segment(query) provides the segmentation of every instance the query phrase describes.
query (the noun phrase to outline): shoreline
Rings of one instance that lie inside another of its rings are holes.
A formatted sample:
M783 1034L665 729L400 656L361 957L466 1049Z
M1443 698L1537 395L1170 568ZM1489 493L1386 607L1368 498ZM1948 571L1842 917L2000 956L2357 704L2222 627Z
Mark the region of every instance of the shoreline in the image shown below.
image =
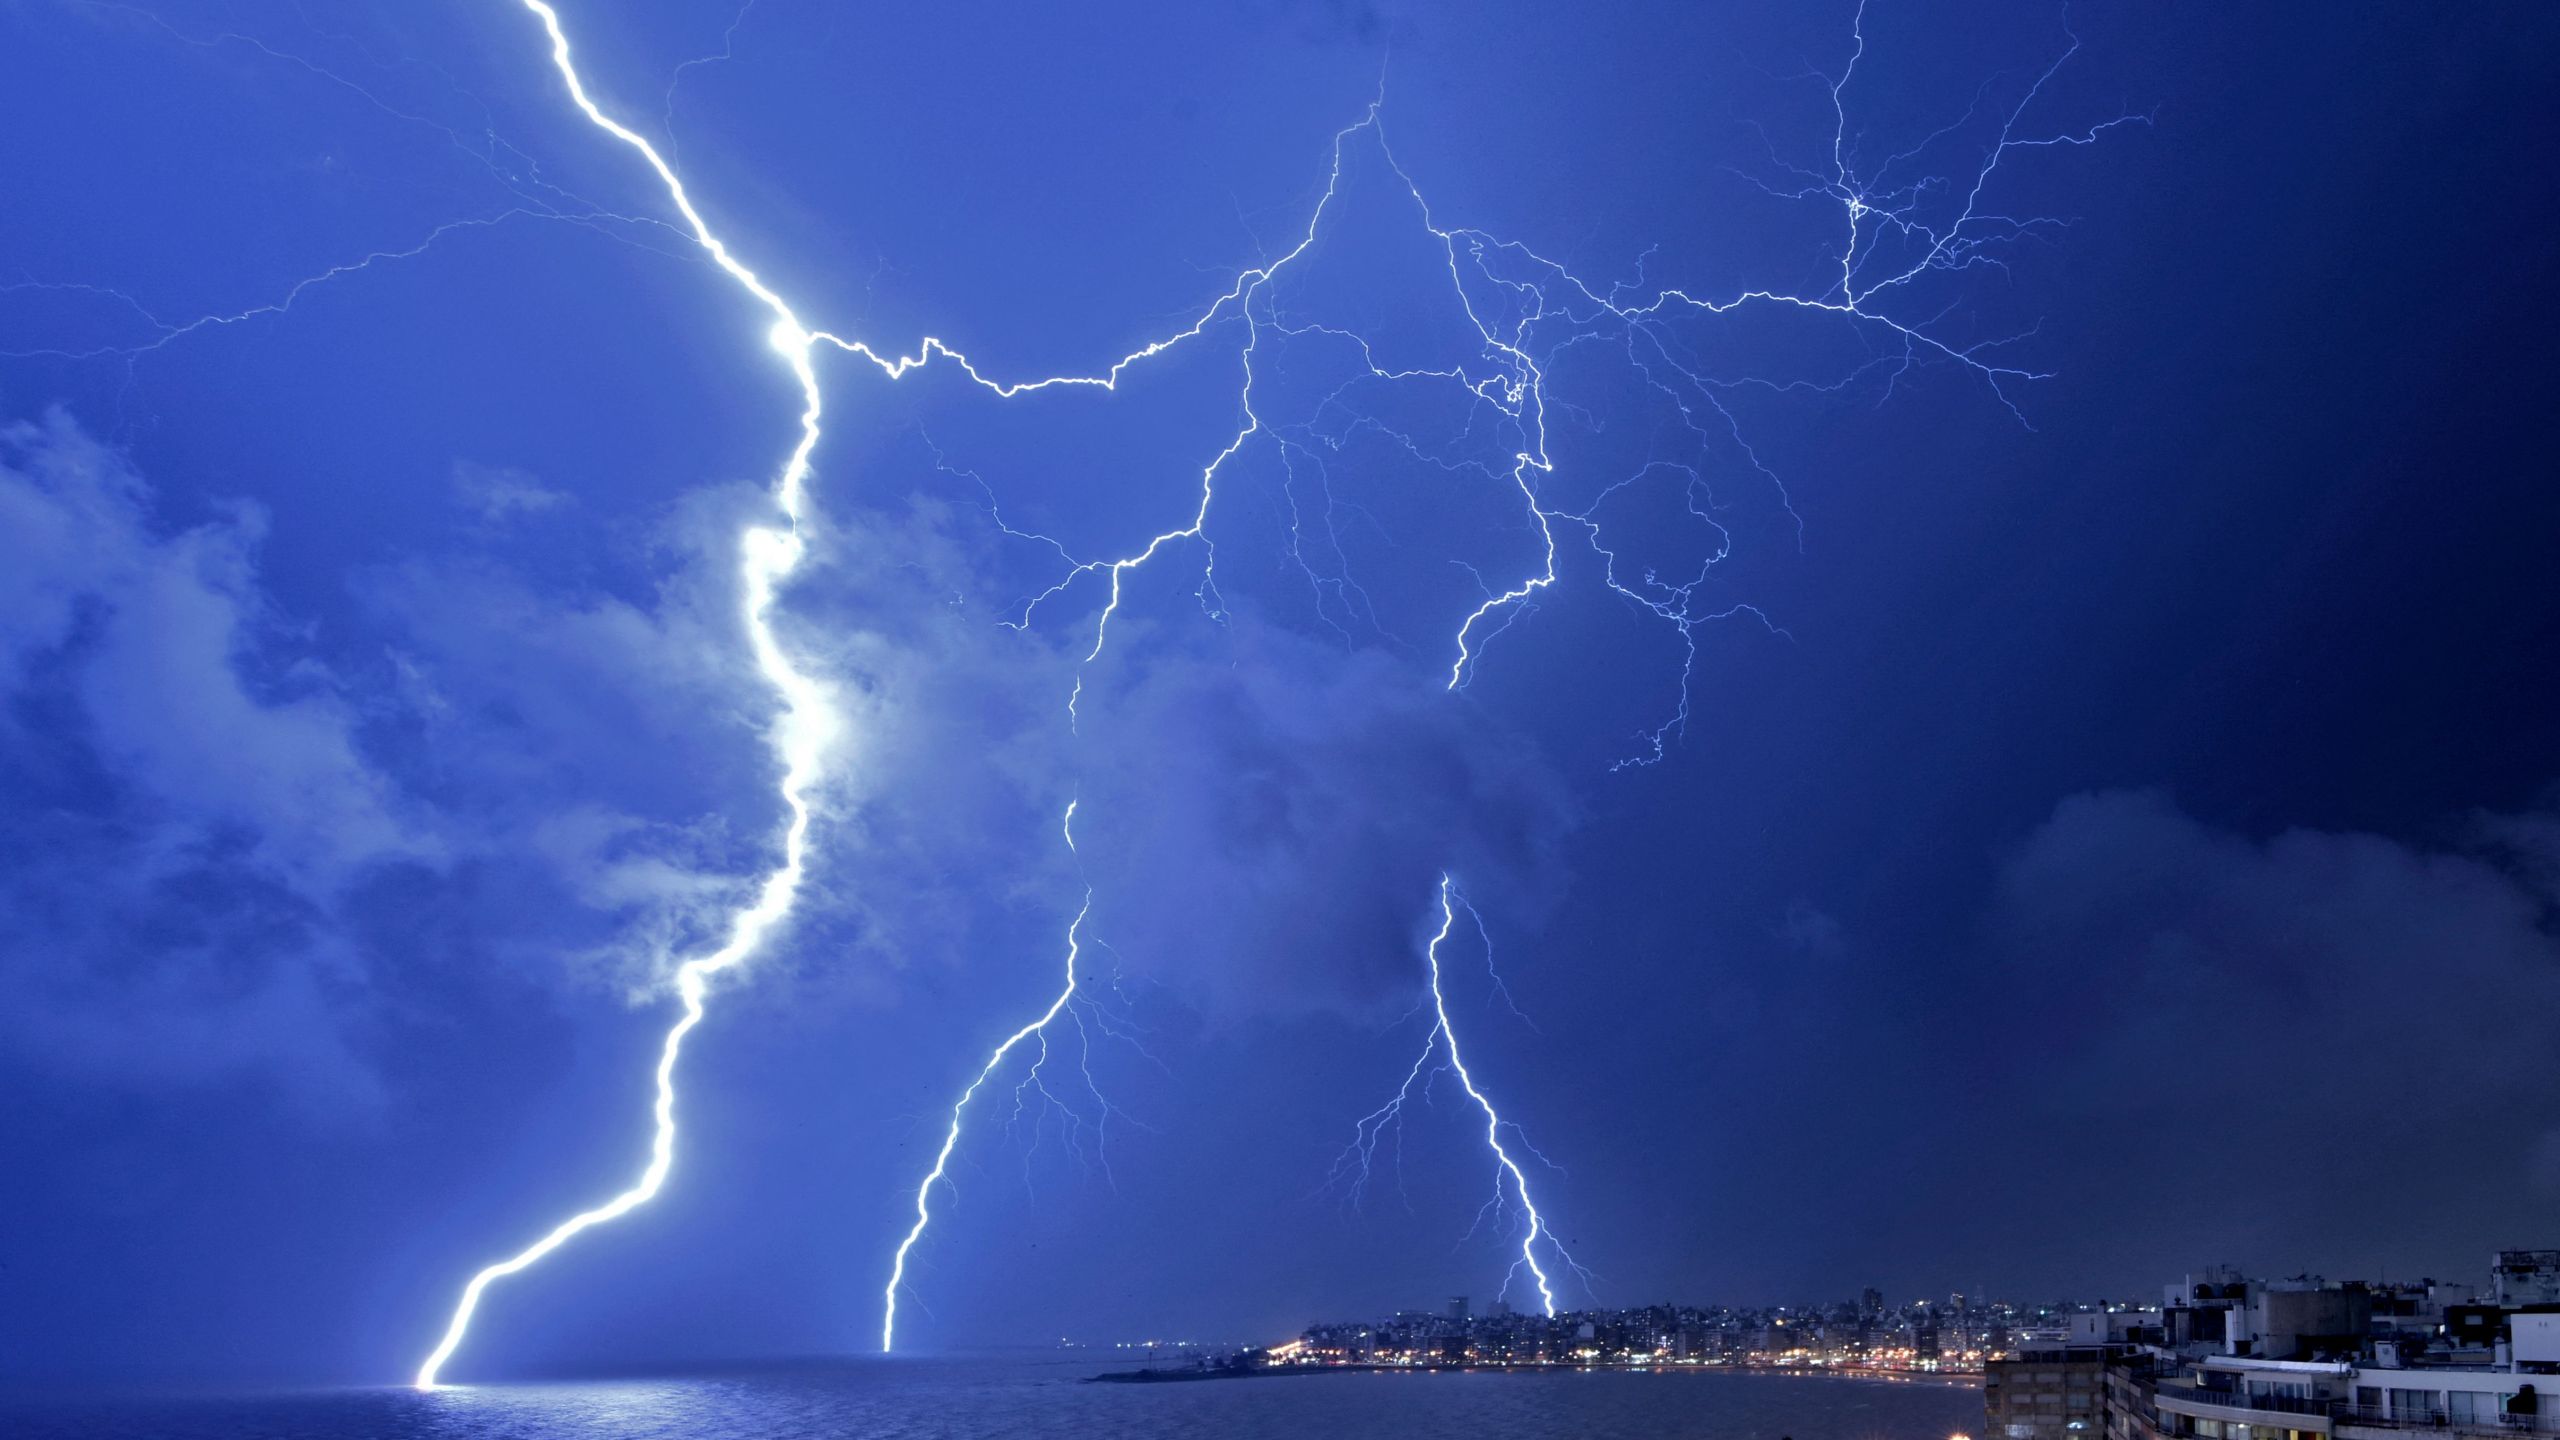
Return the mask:
M1673 1362L1586 1362L1558 1363L1484 1361L1443 1361L1406 1364L1372 1362L1234 1367L1201 1366L1100 1373L1078 1383L1148 1384L1344 1373L1511 1373L1534 1374L1591 1373L1723 1373L1908 1383L1928 1381L1946 1388L1979 1389L1983 1378L1980 1373L1889 1369L1727 1364L1695 1365Z

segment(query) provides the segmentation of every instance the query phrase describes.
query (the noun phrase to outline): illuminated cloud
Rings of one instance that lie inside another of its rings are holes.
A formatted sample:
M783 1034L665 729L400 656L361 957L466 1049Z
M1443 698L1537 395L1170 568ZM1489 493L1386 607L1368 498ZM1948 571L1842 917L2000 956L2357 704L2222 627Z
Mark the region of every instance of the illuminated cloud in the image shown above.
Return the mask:
M0 431L0 534L9 537L0 577L0 683L8 703L0 827L6 891L0 913L0 1037L27 1056L126 1086L200 1082L255 1072L318 1110L368 1110L383 1098L355 1040L371 998L367 966L344 932L348 893L378 866L437 863L445 849L433 829L366 758L346 685L282 622L259 589L255 563L266 520L254 505L231 505L195 527L175 530L153 516L151 489L115 451L59 415Z

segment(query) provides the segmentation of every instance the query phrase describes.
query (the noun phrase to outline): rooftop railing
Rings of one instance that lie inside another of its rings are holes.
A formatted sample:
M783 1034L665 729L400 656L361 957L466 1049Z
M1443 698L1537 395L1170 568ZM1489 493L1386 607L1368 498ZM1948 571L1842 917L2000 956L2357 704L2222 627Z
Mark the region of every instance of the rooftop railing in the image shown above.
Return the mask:
M2394 1412L2383 1407L2336 1402L2329 1407L2335 1423L2389 1428L2483 1434L2560 1435L2560 1414L2494 1414L2458 1420L2441 1410L2413 1412L2405 1408Z
M2337 1402L2313 1398L2248 1393L2240 1390L2213 1389L2187 1385L2164 1383L2157 1386L2158 1397L2167 1400L2296 1415L2327 1415Z

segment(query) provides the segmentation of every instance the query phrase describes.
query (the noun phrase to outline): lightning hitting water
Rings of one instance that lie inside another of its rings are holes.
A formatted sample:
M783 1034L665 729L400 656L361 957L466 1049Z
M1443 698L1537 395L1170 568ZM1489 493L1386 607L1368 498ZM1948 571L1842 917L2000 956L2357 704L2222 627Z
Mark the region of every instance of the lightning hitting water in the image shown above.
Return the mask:
M551 58L572 100L592 124L638 152L656 174L699 246L724 273L774 317L767 340L789 367L804 401L799 434L773 490L782 526L750 525L741 538L743 617L757 669L783 705L769 740L782 768L778 794L789 813L780 865L766 876L753 902L731 919L727 941L711 953L681 963L673 976L683 1013L665 1035L655 1073L654 1134L649 1161L634 1184L605 1202L567 1218L518 1253L478 1271L464 1287L445 1332L414 1378L417 1388L431 1388L463 1340L487 1286L531 1266L581 1232L619 1217L652 1199L665 1184L676 1156L675 1072L684 1040L702 1022L711 979L748 959L791 911L804 875L812 814L808 793L818 779L837 724L822 685L793 666L772 629L771 612L777 591L805 554L800 534L811 455L820 438L822 399L811 356L814 341L784 300L734 257L698 212L679 177L646 139L603 113L584 88L557 12L544 0L521 0L549 34Z
M930 1198L935 1187L945 1182L950 1162L960 1139L964 1115L983 1087L1018 1047L1036 1039L1041 1057L1031 1068L1034 1078L1048 1057L1046 1028L1077 1001L1082 927L1091 908L1092 890L1087 885L1082 904L1066 931L1065 980L1055 999L1037 1018L1017 1029L997 1045L955 1102L939 1149L931 1167L916 1190L914 1201L915 1220L896 1249L885 1291L880 1346L883 1353L893 1348L898 1299L910 1254L931 1221ZM1061 835L1071 855L1075 852L1073 825L1077 805L1070 801L1061 824Z
M437 226L412 246L384 249L304 279L272 303L176 324L103 287L28 283L4 287L96 293L124 304L154 331L140 344L11 352L133 359L188 335L287 312L307 290L420 256L446 238L526 219L577 223L632 243L668 235L705 257L772 319L767 340L789 369L804 402L797 439L772 489L780 524L750 526L740 538L744 622L759 675L781 705L768 739L781 771L782 856L714 951L682 963L673 975L681 1011L659 1051L650 1159L633 1185L472 1277L416 1383L431 1387L464 1338L487 1286L656 1196L674 1165L676 1063L718 976L748 959L791 914L808 860L811 794L838 728L824 686L791 663L771 625L776 594L802 562L805 491L823 410L813 356L820 345L866 361L889 382L940 361L998 401L1054 388L1110 396L1132 367L1230 335L1238 374L1235 430L1198 464L1198 491L1168 526L1112 558L1081 559L1051 537L1005 525L989 488L987 512L1003 534L1042 542L1066 564L1004 623L1019 631L1090 578L1103 590L1064 705L1070 732L1082 721L1088 669L1104 656L1131 577L1170 555L1197 550L1201 613L1227 622L1212 528L1222 477L1246 455L1276 455L1286 475L1287 559L1304 573L1316 618L1350 643L1361 626L1399 648L1345 550L1327 463L1360 435L1384 441L1409 460L1510 494L1535 557L1509 580L1461 560L1481 592L1452 615L1442 684L1463 690L1495 642L1559 582L1562 546L1578 536L1608 593L1673 633L1682 655L1673 703L1618 764L1651 765L1687 725L1700 626L1739 617L1784 634L1752 603L1706 598L1733 540L1707 472L1718 464L1764 484L1801 535L1801 519L1726 398L1742 389L1835 391L1877 375L1887 395L1920 365L1944 362L1973 377L2015 415L2012 387L2044 373L2001 357L2020 336L1959 340L1916 293L1928 278L2004 267L2001 247L2056 222L1992 209L1985 196L2004 161L2020 151L2092 144L2107 130L2148 119L2131 113L2076 130L2028 131L2026 115L2079 45L2072 38L2013 103L1988 114L1990 137L1965 168L1909 181L1894 177L1982 115L1981 95L1960 119L1870 166L1850 142L1849 95L1867 49L1863 4L1851 24L1849 55L1836 76L1821 76L1833 122L1824 162L1805 166L1770 156L1769 195L1826 209L1834 226L1833 271L1814 287L1742 287L1716 298L1636 281L1595 284L1518 242L1440 219L1389 146L1378 104L1334 136L1326 179L1292 245L1242 272L1188 322L1093 372L1007 380L932 335L902 354L808 325L710 230L667 157L589 97L556 10L545 0L520 0L548 36L551 63L583 117L646 162L683 224L615 214L541 179L523 150L390 105L311 61L242 35L176 36L190 45L245 45L352 89L393 118L436 128L512 193L515 207ZM1389 363L1361 330L1305 316L1280 292L1314 257L1355 160L1379 163L1437 258L1435 285L1469 343L1446 359ZM1689 445L1560 497L1549 416L1573 408L1549 392L1560 357L1599 346L1619 354ZM1503 1121L1463 1061L1441 984L1442 949L1465 902L1442 875L1441 924L1426 950L1434 1024L1397 1098L1361 1122L1360 1160L1440 1055L1484 1116L1497 1175L1492 1210L1517 1204L1528 1225L1511 1278L1526 1268L1550 1313L1554 1291L1540 1251L1568 1265L1512 1151L1527 1143ZM1055 1021L1086 1022L1077 971L1094 898L1090 886L1065 932L1067 975L1054 999L991 1051L959 1094L889 1270L880 1343L893 1343L898 1299L976 1097L1014 1056L1037 1054L1021 1085L1054 1100L1039 1082ZM1868 342L1869 357L1827 382L1715 373L1682 329L1749 309L1839 325ZM1437 390L1489 414L1494 456L1472 456L1401 430L1352 398L1358 387ZM1608 507L1666 480L1711 542L1678 574L1622 558L1628 528ZM1265 355L1297 345L1335 357L1344 380L1307 414L1278 413L1264 392ZM1077 805L1068 803L1060 831L1072 856Z

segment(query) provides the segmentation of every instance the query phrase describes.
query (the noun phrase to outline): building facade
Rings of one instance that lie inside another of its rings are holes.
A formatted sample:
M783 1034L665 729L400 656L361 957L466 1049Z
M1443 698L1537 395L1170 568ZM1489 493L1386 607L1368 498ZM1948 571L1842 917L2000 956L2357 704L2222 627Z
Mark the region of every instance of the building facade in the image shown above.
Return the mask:
M2104 1345L2020 1350L2007 1357L1986 1362L1983 1387L1987 1436L1992 1440L2096 1440L2095 1432L2101 1431L2108 1363L2119 1354Z
M2087 1315L2072 1344L1992 1362L1984 1389L1990 1440L2070 1440L2092 1431L2112 1440L2405 1440L2413 1430L2458 1437L2560 1435L2560 1254L2554 1251L2506 1251L2494 1258L2488 1299L2462 1284L2331 1282L2311 1277L2268 1282L2212 1271L2169 1287L2159 1312L2132 1312L2121 1326Z

